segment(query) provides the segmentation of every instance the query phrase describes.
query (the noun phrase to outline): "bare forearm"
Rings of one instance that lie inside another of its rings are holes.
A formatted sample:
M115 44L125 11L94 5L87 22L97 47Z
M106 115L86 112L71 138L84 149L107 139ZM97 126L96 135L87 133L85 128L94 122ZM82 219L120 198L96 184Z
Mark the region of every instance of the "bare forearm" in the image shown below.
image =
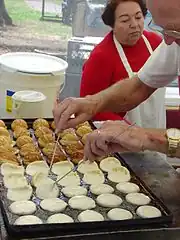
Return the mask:
M130 110L134 108L147 99L155 90L147 86L141 82L137 76L134 77L130 79L126 79L118 82L107 89L95 95L91 96L95 100L99 101L98 111L106 111L121 112L125 112Z

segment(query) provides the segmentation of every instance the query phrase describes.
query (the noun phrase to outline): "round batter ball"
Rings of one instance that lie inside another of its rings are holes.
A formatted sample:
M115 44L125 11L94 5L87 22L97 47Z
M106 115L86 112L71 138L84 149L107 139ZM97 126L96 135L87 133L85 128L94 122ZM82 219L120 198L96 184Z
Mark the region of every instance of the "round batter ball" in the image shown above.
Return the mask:
M132 193L136 193L140 191L140 190L139 186L133 183L129 182L124 182L126 183L120 183L116 185L116 189L122 193L127 194Z
M117 207L121 205L123 201L120 197L114 194L110 194L108 193L106 194L102 194L98 196L96 200L98 204L99 205L103 207L111 208L113 207Z
M126 195L126 201L134 205L146 205L150 203L151 201L151 199L146 195L142 193L128 193L130 194Z
M162 215L161 211L157 208L153 206L140 206L136 211L137 215L141 217L142 218L154 218L161 217Z
M108 213L108 215L107 213L109 219L112 220L125 220L132 219L133 217L132 213L129 211L124 209L118 208L113 208L115 209L111 209Z
M29 200L31 198L32 194L33 191L31 186L29 185L26 186L21 188L8 189L7 194L7 198L12 201L14 201Z
M36 196L41 199L57 198L59 195L59 189L52 179L48 178L43 179L37 186L36 191Z
M61 191L66 197L71 198L75 196L87 195L87 189L83 187L79 186L66 186L68 187L64 187Z
M47 175L48 175L49 169L49 167L45 161L37 161L30 163L26 168L26 172L27 174L32 176L38 173L43 173Z
M121 166L121 164L119 160L117 158L113 157L108 157L106 158L101 160L100 165L101 170L105 171L106 172L112 171L112 169L117 167Z
M93 222L100 221L104 221L104 217L99 213L95 211L91 210L86 210L82 212L78 215L78 218L79 222Z
M96 205L94 200L92 198L85 196L74 196L76 197L72 197L69 201L68 203L71 208L73 209L82 210L86 210L95 208Z
M55 214L51 216L47 219L47 223L51 224L55 223L53 224L58 223L72 223L75 221L69 216L64 214L58 213L59 214Z
M67 173L71 170L73 169L74 165L74 164L68 161L61 161L63 162L58 162L53 164L52 166L52 170L51 170L54 174L58 175L62 175L63 173L63 175Z
M96 194L94 195L99 195L107 193L113 193L114 191L113 187L109 186L111 185L104 184L101 184L97 185L91 185L90 188L91 193Z
M24 167L15 165L10 163L3 163L1 166L1 174L4 176L6 176L14 174L21 174L23 177L24 173Z
M100 170L92 170L94 171L89 171L84 174L83 180L85 183L90 185L95 184L101 184L105 182L105 178L103 172Z
M33 214L36 210L36 204L34 202L30 201L16 201L12 203L9 207L10 211L15 214L20 215L26 215Z
M131 178L130 173L128 169L122 166L114 168L113 167L112 171L109 171L108 174L108 178L110 181L115 183L126 182L130 181Z
M16 220L14 224L15 225L32 225L41 224L43 223L41 219L33 215L25 215L27 216L22 216L17 219Z
M42 200L40 204L41 208L47 211L54 212L60 212L64 211L67 205L67 203L62 200L58 198L52 198L50 199L46 199Z
M84 161L83 162L81 161L80 160L78 168L78 172L82 173L83 174L84 174L89 171L94 171L99 169L97 164L96 162Z

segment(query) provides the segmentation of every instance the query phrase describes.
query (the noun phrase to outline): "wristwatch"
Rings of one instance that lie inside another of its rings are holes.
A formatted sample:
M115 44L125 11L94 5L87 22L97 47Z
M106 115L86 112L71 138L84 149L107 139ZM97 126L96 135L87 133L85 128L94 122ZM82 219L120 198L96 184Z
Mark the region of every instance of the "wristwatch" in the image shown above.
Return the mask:
M168 156L171 157L175 157L177 150L180 144L180 130L175 128L169 128L171 129L167 129L166 134L168 141Z

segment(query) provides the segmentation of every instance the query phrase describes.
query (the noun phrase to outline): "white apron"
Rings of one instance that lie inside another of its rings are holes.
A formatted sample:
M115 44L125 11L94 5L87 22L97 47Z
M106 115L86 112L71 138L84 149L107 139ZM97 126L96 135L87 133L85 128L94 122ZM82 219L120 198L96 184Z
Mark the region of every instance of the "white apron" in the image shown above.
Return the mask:
M166 128L166 120L165 99L165 88L161 88L157 90L156 89L155 93L150 96L146 101L142 103L137 107L127 113L125 117L128 120L132 123L137 123L135 124L144 128ZM120 57L129 77L131 77L136 74L134 73L133 72L122 47L120 43L116 40L115 35L114 37L114 42ZM152 55L153 51L149 42L146 37L142 35L143 38L148 50Z

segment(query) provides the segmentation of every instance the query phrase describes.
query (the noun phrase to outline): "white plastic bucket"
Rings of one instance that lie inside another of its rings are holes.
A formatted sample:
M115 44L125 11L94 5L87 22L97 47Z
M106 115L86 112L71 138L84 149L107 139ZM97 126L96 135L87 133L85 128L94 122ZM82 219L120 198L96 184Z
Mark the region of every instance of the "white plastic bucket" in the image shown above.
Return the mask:
M35 118L42 117L43 113L43 106L45 99L46 101L46 97L43 93L34 91L18 91L12 96L13 102L13 114L14 114L16 118Z
M43 93L47 98L41 103L42 105L41 117L52 117L52 112L53 104L55 97L57 93L64 83L65 70L67 69L68 64L63 60L59 58L43 54L36 53L19 52L10 53L4 54L0 56L0 118L16 118L16 113L13 109L13 102L12 95L18 91L31 90ZM30 115L31 113L33 117L33 111L31 110Z

